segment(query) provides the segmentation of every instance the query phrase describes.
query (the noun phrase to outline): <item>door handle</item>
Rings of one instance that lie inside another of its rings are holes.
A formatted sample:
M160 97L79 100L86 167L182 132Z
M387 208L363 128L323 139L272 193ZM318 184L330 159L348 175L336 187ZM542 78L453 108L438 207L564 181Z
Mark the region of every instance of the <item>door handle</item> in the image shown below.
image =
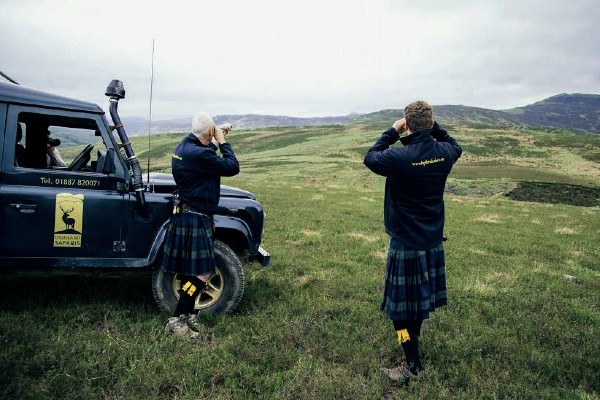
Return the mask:
M18 210L23 213L34 213L36 208L37 208L37 205L33 204L14 203L10 203L10 207Z

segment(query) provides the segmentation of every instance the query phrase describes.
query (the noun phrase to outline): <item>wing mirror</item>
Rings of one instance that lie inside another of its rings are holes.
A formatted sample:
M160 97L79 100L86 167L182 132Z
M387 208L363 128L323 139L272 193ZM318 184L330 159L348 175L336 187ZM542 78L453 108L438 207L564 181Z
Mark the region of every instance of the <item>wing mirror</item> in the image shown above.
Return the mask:
M106 150L108 151L104 151L98 150L98 158L96 172L105 174L110 175L116 173L116 168L114 159L115 153L114 149L110 148Z

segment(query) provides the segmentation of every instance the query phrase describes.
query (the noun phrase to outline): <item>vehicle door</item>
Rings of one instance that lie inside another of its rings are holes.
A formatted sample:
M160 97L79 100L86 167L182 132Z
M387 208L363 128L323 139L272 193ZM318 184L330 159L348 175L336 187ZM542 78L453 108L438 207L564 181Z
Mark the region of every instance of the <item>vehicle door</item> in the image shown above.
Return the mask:
M101 259L94 262L96 266L103 263L102 259L119 257L125 202L123 197L127 194L129 174L116 153L118 149L102 114L48 109L35 107L9 105L6 115L6 132L2 158L2 175L0 193L0 258L16 258L29 259L28 265L49 264L59 266L83 265L88 258Z

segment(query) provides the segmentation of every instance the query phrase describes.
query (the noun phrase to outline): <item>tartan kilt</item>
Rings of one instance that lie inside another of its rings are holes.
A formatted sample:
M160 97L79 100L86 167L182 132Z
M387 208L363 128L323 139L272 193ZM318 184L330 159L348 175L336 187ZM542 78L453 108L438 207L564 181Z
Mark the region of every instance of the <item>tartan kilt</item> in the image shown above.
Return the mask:
M380 309L384 312L393 320L407 320L428 319L429 313L439 307L447 304L444 249L442 244L427 250L416 250L404 247L397 239L392 237L388 251L385 274L383 300Z
M173 215L166 231L163 251L162 266L165 272L176 273L189 276L209 274L214 273L215 267L213 225L212 218L206 215L182 209L180 213Z

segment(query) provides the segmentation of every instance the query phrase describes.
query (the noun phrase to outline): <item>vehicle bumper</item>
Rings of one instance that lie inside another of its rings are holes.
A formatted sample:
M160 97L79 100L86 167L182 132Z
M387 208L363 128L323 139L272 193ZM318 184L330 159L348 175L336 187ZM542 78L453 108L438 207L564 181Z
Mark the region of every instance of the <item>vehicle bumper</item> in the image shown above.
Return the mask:
M270 260L271 256L263 247L259 245L258 252L255 257L255 258L261 265L266 267L270 264Z

